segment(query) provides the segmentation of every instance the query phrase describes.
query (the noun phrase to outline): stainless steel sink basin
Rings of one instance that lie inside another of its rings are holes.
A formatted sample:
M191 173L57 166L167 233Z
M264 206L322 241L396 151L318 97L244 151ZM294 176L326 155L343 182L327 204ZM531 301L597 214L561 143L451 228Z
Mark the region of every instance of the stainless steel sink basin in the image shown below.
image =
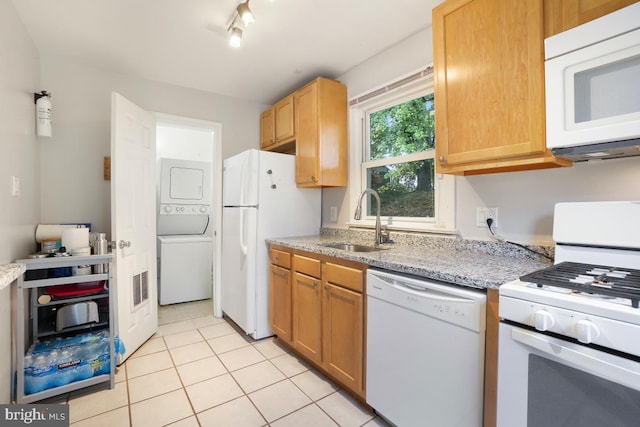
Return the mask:
M321 246L338 249L350 252L371 252L383 250L384 248L377 247L357 244L343 243L328 243Z

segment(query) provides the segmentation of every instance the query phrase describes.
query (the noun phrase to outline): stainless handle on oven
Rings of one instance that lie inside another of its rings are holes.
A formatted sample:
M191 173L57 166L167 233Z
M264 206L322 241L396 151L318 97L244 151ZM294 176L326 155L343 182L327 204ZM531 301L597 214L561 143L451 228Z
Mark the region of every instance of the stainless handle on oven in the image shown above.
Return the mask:
M531 332L513 328L511 332L511 336L513 340L538 350L544 353L593 373L599 376L634 389L638 391L640 382L640 374L637 362L611 355L607 356L618 359L615 364L572 349L562 345L559 340L551 340L547 337L543 335Z

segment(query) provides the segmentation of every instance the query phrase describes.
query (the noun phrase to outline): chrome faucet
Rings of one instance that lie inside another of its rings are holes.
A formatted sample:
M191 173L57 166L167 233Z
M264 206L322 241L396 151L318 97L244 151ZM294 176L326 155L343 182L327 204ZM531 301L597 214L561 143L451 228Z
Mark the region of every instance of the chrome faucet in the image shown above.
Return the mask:
M354 219L359 221L361 218L362 206L362 202L363 198L367 193L371 194L375 197L377 204L376 218L375 233L375 241L374 245L379 247L379 244L387 242L389 238L389 234L386 230L386 227L381 227L380 212L380 199L379 195L376 190L370 189L365 189L360 195L355 212Z

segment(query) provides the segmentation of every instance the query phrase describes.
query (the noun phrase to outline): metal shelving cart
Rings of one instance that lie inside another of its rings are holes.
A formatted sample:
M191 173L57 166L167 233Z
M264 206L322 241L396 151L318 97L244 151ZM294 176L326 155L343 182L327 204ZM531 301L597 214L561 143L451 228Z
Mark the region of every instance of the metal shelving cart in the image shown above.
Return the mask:
M114 309L115 295L111 279L111 254L99 255L54 257L37 259L24 259L15 261L26 265L26 272L17 279L16 309L14 318L16 334L15 338L16 346L13 364L16 375L13 393L16 403L30 403L100 383L109 382L110 388L114 388L116 363L115 356ZM108 374L102 374L30 394L25 394L25 355L30 345L38 340L66 336L75 333L90 332L105 329L109 330L109 360L110 368ZM55 310L65 305L81 302L107 300L108 312L96 322L71 327L60 330L44 321L42 314L50 310ZM76 284L85 284L93 282L107 282L103 291L91 295L60 297L47 301L48 297L39 302L39 298L47 287ZM90 266L91 270L96 265L107 265L105 273L39 278L40 272L48 272Z

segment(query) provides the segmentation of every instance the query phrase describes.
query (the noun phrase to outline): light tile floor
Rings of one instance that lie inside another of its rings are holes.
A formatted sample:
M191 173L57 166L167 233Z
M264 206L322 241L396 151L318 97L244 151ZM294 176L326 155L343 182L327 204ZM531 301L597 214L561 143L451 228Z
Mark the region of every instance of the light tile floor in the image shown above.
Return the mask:
M360 427L388 426L385 422L307 364L292 354L274 338L257 341L248 338L224 319L214 318L211 313L211 300L159 307L159 330L117 370L115 388L111 390L102 386L96 386L56 397L48 403L69 403L71 424L77 427L92 426L119 427L123 426L148 427L169 425L179 427L201 426L230 427L272 426L277 427L320 427L325 426Z

